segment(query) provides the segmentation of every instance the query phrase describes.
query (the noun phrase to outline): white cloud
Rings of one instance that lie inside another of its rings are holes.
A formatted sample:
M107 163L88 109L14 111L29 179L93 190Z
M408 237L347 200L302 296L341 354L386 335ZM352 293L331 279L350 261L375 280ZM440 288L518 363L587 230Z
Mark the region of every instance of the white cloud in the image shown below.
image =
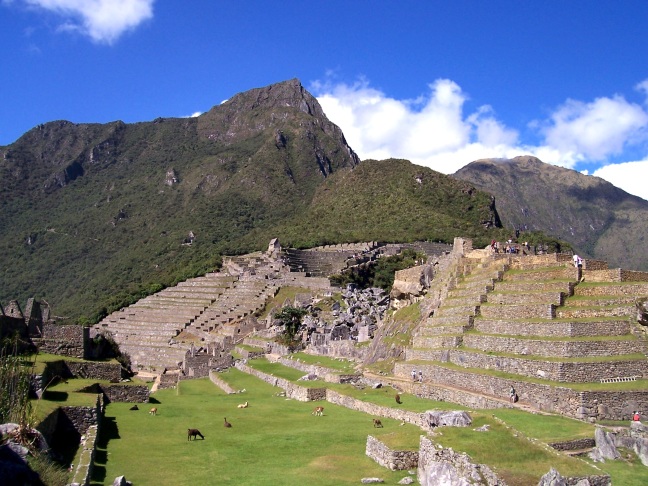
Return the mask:
M472 113L464 114L464 105L468 98L457 83L446 79L440 79L429 85L429 92L414 100L397 100L370 86L365 79L352 85L315 82L311 87L327 116L343 130L349 144L362 159L403 158L444 173L452 173L474 160L485 158L510 158L525 154L534 155L544 162L573 169L578 164L606 165L594 173L630 193L648 199L648 189L642 189L640 181L647 179L638 176L647 173L648 161L620 164L608 164L608 157L615 156L622 158L623 151L629 147L641 149L648 138L648 112L641 106L627 101L619 95L598 98L589 103L569 99L551 113L546 120L535 121L530 126L540 137L533 143L521 143L518 131L497 119L494 110L488 105L481 106ZM648 79L636 85L636 89L648 95Z
M606 165L594 171L592 175L600 177L629 193L648 200L648 186L646 182L648 179L648 159L641 161L637 161Z
M622 97L616 95L610 98L598 98L590 103L573 100L568 100L552 114L549 122L543 129L547 145L557 149L562 153L574 153L577 160L601 161L612 155L621 154L627 144L632 144L646 138L648 123L648 115L641 106L628 102Z
M30 6L52 12L62 17L63 21L58 28L62 31L76 31L88 36L94 41L99 43L112 44L125 32L133 29L153 16L153 4L155 0L23 0Z
M507 149L517 141L517 132L506 127L494 118L491 107L485 106L464 119L463 106L467 98L458 85L451 80L441 79L429 85L429 93L415 100L396 100L369 86L366 81L360 81L353 85L340 84L336 85L314 83L314 91L319 94L318 99L329 119L341 127L349 143L362 158L384 159L390 157L406 158L417 164L427 166L446 173L453 172L471 160L472 154L480 154L474 159L488 156L501 157L511 152Z

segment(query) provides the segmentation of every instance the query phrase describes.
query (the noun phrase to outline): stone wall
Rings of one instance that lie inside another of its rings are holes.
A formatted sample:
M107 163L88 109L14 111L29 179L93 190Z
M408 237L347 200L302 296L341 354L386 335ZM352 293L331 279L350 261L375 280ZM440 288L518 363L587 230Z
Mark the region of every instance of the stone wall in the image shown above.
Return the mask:
M148 402L150 393L149 388L145 385L113 384L115 385L101 385L101 390L105 395L108 402L125 402L144 403Z
M635 295L639 296L648 294L648 283L644 282L637 282L635 283L628 283L622 286L616 285L598 285L592 286L582 285L576 286L575 295L590 296L624 295Z
M528 322L519 322L503 320L474 319L474 327L477 331L490 334L542 336L551 337L574 337L597 336L617 336L630 334L630 323L627 319L612 321L607 320L587 322L534 322L531 324Z
M648 391L612 391L580 392L564 387L517 381L511 379L454 370L434 365L416 365L423 371L426 382L429 378L431 383L416 384L413 391L418 395L434 399L441 399L438 394L441 390L433 384L437 383L456 388L462 388L469 382L472 393L484 395L485 400L489 397L497 397L501 400L506 400L511 386L515 387L521 403L526 403L537 410L554 412L582 420L629 420L633 410L645 410L648 402ZM408 378L412 367L396 363L395 374L403 378ZM445 400L469 406L461 397L462 391L456 390L455 395L446 395ZM471 394L465 393L465 400L470 399ZM476 404L480 408L487 408Z
M237 390L233 389L229 384L220 378L216 372L212 371L209 374L209 378L215 385L228 394L232 394L237 393Z
M94 362L86 361L82 362L64 361L66 367L74 378L87 378L118 382L122 377L122 366L118 363Z
M233 365L233 359L229 351L222 350L222 352L208 353L194 353L193 356L189 350L186 355L182 367L184 373L180 379L191 378L207 377L212 369L225 369Z
M406 470L418 467L418 451L393 450L380 441L369 434L366 444L366 455L371 458L380 465L393 471L398 470Z
M631 339L625 340L579 341L569 341L522 339L510 337L502 337L468 334L463 337L463 344L469 348L498 353L502 353L537 356L570 358L575 357L598 356L615 356L645 352L645 345L640 341Z
M241 362L237 362L235 365L236 368L244 372L252 375L274 386L282 388L286 392L286 397L300 401L313 401L326 399L327 390L324 388L311 388L297 385L287 380L270 375L254 369Z
M589 362L591 361L569 362L551 361L536 359L528 359L516 357L498 356L460 350L452 350L450 351L437 351L437 360L449 362L465 368L489 369L511 373L529 377L543 378L551 381L577 383L599 382L601 378L624 377L648 377L648 360Z
M357 346L355 341L351 340L343 340L339 341L329 341L324 344L318 345L309 344L305 351L307 353L325 356L352 359L363 360L368 352L368 346L360 347Z
M64 406L56 409L49 415L36 427L51 445L54 432L68 436L77 436L80 442L79 446L81 450L78 455L79 461L74 467L71 484L88 485L92 474L94 463L96 444L99 432L99 427L104 411L104 402L101 394L97 394L97 404L93 407L80 407Z
M91 425L81 439L80 446L81 450L79 454L79 463L74 467L74 471L70 485L89 485L93 470L96 450L96 444L99 433L99 429L98 425Z
M33 339L34 344L36 345L40 352L80 358L86 358L86 344L89 338L89 328L77 325L62 325L49 322L42 325L42 337Z
M552 319L556 317L556 305L550 304L508 305L482 304L479 310L479 314L488 319Z
M594 448L596 446L596 442L594 438L583 438L569 441L552 443L547 444L554 449L561 451L570 451L581 450L590 448Z
M346 395L341 394L333 390L327 389L325 397L327 402L365 413L370 415L388 418L413 424L425 430L429 430L424 414L402 410L391 407L378 405L373 403L365 402Z
M281 357L276 361L283 365L294 368L309 374L314 374L328 383L348 383L357 381L363 376L360 374L344 374L338 373L328 368L322 366L312 365L288 358Z

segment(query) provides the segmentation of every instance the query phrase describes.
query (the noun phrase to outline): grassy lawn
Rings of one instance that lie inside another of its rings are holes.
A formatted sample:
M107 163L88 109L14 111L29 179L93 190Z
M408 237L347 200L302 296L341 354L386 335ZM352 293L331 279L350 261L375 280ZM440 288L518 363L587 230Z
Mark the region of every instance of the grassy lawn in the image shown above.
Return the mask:
M395 432L403 435L397 440L409 449L417 449L420 432L416 427L408 425L399 428L397 420L382 419L385 428L374 430L370 416L326 403L324 417L315 417L311 413L314 404L295 401L276 396L277 389L234 369L225 374L228 381L237 388L249 390L244 394L226 395L206 379L182 381L179 390L161 390L153 394L159 411L157 416L148 415L145 410L129 411L131 404L115 403L108 405L92 484L111 484L115 477L124 474L129 481L139 485L189 484L284 485L327 485L358 484L362 477L382 477L386 484L397 484L408 472L391 472L364 455L367 435L391 437ZM187 428L199 428L206 440L187 441ZM239 409L237 404L249 401L249 408ZM229 429L223 427L224 416L233 426Z
M386 484L395 484L409 474L405 471L394 472L381 467L365 455L366 436L374 435L396 450L418 450L421 431L417 427L381 417L384 428L374 428L370 416L325 402L305 403L278 396L280 389L233 368L218 375L234 388L248 390L241 394L227 395L206 379L182 381L179 390L160 390L151 396L158 410L158 416L149 416L147 404L132 412L130 403L112 403L107 406L96 456L96 465L91 485L110 484L119 474L138 485L192 484L283 485L331 485L358 484L362 477L382 477ZM648 471L630 451L622 451L624 459L598 464L567 457L528 439L545 443L593 437L595 427L586 423L554 415L531 414L518 410L499 409L472 412L473 426L466 428L440 428L433 441L469 454L476 462L489 464L510 486L534 485L553 465L565 476L610 473L614 484L633 486L647 484ZM401 392L401 406L394 403L395 390L389 387L360 389L351 385L325 384L335 390L363 401L420 412L433 409L463 409L449 402L437 402ZM44 416L60 405L94 406L96 394L79 391L98 380L70 380L49 388L43 399L34 403L37 413ZM294 370L263 360L252 360L268 371L289 375ZM206 440L186 441L187 428L199 428ZM318 418L310 413L316 404L325 407L324 415ZM485 424L490 426L489 432L477 432L473 429ZM233 428L222 427L225 416ZM236 406L247 401L249 408L241 409Z
M502 420L508 425L521 432L528 437L534 438L546 443L560 442L585 438L593 438L595 433L595 427L591 424L566 417L556 415L538 414L533 414L515 409L497 409L488 411L501 420Z
M555 451L537 445L496 420L488 413L472 413L473 423L471 427L446 427L440 430L440 434L432 440L452 449L467 452L477 463L487 463L508 485L533 485L537 484L541 476L548 472L551 467L556 468L564 477L580 476L600 474L597 470L584 462L561 454ZM482 425L489 424L489 430L485 432L478 432L473 429Z

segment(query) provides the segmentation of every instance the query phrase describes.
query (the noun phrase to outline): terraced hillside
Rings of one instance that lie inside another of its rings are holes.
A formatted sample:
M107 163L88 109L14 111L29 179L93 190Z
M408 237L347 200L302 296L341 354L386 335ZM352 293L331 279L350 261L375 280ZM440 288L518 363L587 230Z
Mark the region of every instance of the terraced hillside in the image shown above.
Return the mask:
M225 258L222 271L187 280L143 299L132 305L110 314L94 327L94 333L110 332L122 352L130 356L133 369L159 371L178 368L188 352L196 342L200 345L221 343L225 340L233 344L243 339L241 321L264 307L267 300L272 298L282 286L314 287L325 289L331 287L327 278L308 278L305 273L293 272L276 258L265 253L258 252L247 255Z
M645 333L635 321L635 298L648 295L648 273L607 269L604 262L589 260L582 271L574 268L568 255L544 255L536 256L496 255L474 252L457 262L452 271L456 273L456 283L432 314L421 322L406 355L406 360L395 365L395 375L418 395L481 407L507 407L516 406L561 413L578 419L628 419L633 411L648 403L648 364ZM423 381L411 382L412 369L422 372ZM520 401L514 404L508 400L511 387L515 389Z

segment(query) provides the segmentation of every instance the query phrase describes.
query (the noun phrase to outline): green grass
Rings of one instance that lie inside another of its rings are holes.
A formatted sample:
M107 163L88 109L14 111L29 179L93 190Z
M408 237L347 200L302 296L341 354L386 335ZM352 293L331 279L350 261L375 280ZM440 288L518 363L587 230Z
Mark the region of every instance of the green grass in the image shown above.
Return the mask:
M594 438L595 427L585 422L561 416L545 414L539 415L533 414L515 409L497 409L491 411L493 415L524 434L528 437L532 437L546 443L560 442L585 438Z
M344 359L333 358L326 356L313 355L301 352L298 352L290 355L292 359L310 365L322 366L331 370L334 372L345 373L354 373L356 364L355 362Z
M454 449L466 452L478 463L485 463L510 485L532 485L537 484L541 476L548 472L550 467L554 467L564 476L581 476L597 474L596 470L585 463L539 446L526 438L518 432L495 420L488 413L472 413L473 421L472 427L447 427L440 430L440 436L434 437L433 441ZM489 430L485 432L478 432L473 429L485 425L489 424Z
M276 396L277 389L237 370L233 369L222 375L237 388L249 390L241 395L226 395L206 379L182 381L178 393L174 390L161 390L153 395L158 402L158 416L150 416L144 411L129 411L130 404L115 403L108 405L92 484L110 484L115 476L122 475L137 485L194 484L271 485L329 485L358 484L362 477L383 477L386 484L397 484L408 472L390 472L364 455L367 434L387 438L409 449L417 449L420 431L412 425L398 427L398 421L383 419L384 428L374 430L370 416L326 403L324 417L310 415L314 404L295 401ZM187 428L199 428L206 440L187 441ZM249 401L249 409L238 409L236 404ZM223 427L223 417L234 425L229 430ZM395 432L404 435L395 439Z

